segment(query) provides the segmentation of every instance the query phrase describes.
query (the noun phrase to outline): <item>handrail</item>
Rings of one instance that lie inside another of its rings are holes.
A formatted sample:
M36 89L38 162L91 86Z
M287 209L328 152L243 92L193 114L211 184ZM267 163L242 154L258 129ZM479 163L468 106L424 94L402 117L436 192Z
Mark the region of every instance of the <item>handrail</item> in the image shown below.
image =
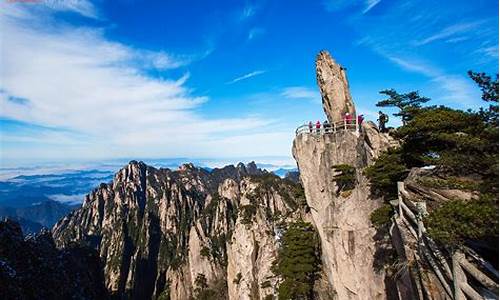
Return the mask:
M423 252L424 256L438 278L443 287L449 296L456 300L460 300L465 299L464 294L473 299L483 299L479 292L472 286L468 283L466 273L473 277L483 288L498 295L498 283L493 280L467 260L464 254L458 251L453 254L451 265L446 261L432 239L427 235L427 231L423 223L423 218L427 213L424 202L417 202L413 203L409 198L410 194L406 191L404 182L398 182L398 212L397 216L408 228L412 234L417 239L419 246L419 250ZM444 270L451 283L447 281L439 269ZM404 202L410 202L413 205L408 205Z
M296 135L303 134L317 134L321 135L326 134L333 134L339 131L352 131L359 132L359 126L357 118L354 120L349 121L351 122L347 122L347 120L339 121L331 123L321 123L320 127L316 129L316 125L314 122L311 127L310 124L304 124L298 127L295 131Z

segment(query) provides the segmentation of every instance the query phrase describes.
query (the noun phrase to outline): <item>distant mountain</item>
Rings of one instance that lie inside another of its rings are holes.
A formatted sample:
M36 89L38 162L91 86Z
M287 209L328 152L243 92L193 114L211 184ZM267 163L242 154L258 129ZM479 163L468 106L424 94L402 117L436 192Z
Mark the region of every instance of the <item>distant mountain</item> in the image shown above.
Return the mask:
M74 170L72 171L54 174L28 175L20 175L0 182L0 206L9 207L26 207L31 205L45 202L49 200L55 200L61 202L66 202L69 204L82 203L84 194L94 187L101 183L111 181L113 172L98 170Z
M6 220L8 219L16 222L21 226L23 234L27 235L31 234L35 234L39 233L42 229L47 228L42 225L42 224L16 216L0 216L0 222L2 219ZM0 210L2 210L1 207Z
M73 210L79 207L81 205L71 205L60 203L56 201L48 200L39 204L23 207L12 207L0 206L0 218L5 217L9 217L19 222L22 228L25 233L33 233L37 232L44 227L50 228L60 219Z
M296 172L299 170L296 168L280 168L273 171L271 172L278 176L282 178L284 178L285 177L287 173L292 172Z

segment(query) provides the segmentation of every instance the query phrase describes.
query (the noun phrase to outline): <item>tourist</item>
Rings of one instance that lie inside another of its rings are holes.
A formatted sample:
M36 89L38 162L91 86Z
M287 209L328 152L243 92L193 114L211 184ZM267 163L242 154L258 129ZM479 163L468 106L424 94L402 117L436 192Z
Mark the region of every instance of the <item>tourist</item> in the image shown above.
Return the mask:
M327 133L328 133L330 129L330 125L326 119L323 123L324 132Z
M316 131L319 135L320 132L321 124L319 120L316 122Z
M384 113L381 111L379 111L379 118L377 119L379 123L379 131L382 132L386 132L386 128L385 125L388 121L389 119L388 115Z
M312 121L310 121L308 127L309 125L309 132L312 133L313 129L313 125Z
M358 126L362 127L361 126L362 122L364 121L364 117L363 114L359 114L361 115L358 115L357 120Z

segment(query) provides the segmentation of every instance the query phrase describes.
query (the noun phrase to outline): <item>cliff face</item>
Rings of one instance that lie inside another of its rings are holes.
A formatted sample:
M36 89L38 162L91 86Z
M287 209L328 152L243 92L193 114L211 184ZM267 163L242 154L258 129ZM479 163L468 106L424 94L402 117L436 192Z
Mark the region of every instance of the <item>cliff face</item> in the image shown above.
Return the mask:
M370 122L365 122L358 133L356 130L347 130L329 134L301 133L295 139L293 145L293 155L297 162L307 201L311 209L312 219L319 233L321 239L323 268L332 289L331 294L334 299L385 299L386 295L383 270L377 270L376 265L377 240L375 239L376 231L372 226L370 220L370 213L381 205L381 199L371 199L368 181L361 171L368 165L383 151L395 143L388 135L379 133L374 124ZM323 105L329 120L338 120L346 111L355 112L354 105L350 96L344 71L326 52L320 52L317 62L318 82L323 98ZM335 166L346 164L355 168L355 187L348 193L341 193L335 179L339 173Z
M188 299L201 290L209 290L219 299L258 299L276 293L276 283L278 279L270 270L278 249L278 238L284 223L297 219L304 201L300 196L301 186L258 170L254 164L233 166L208 172L190 165L185 165L177 171L153 168L139 162L132 162L116 174L111 184L103 184L87 196L81 208L59 222L53 229L53 235L58 246L64 247L73 241L89 245L97 249L104 264L105 284L110 293L136 299L145 299L168 296L172 299Z

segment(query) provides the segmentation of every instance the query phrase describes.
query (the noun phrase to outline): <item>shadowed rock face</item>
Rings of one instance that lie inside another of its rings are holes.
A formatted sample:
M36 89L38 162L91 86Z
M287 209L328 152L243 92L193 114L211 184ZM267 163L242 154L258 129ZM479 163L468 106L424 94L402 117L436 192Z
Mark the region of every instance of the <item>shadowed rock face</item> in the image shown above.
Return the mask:
M322 97L323 107L327 117L330 122L337 122L343 120L343 116L347 112L354 116L356 112L355 108L349 89L346 72L344 68L338 64L334 60L327 51L322 51L317 55L316 62L317 81Z
M44 230L36 235L30 236L25 239L18 223L8 219L0 222L0 299L106 299L107 297L102 270L98 255L94 250L75 244L71 244L63 250L57 250L49 231Z

